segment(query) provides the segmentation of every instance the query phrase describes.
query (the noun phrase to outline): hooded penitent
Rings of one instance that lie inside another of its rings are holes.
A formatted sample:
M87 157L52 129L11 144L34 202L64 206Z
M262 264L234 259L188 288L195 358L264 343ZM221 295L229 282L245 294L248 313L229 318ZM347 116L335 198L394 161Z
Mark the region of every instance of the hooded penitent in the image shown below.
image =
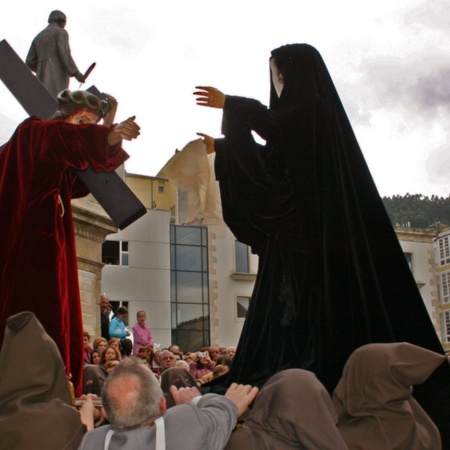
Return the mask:
M439 353L443 350L365 161L330 75L319 53L308 44L293 44L273 50L272 55L284 79L283 89L279 98L272 83L270 109L249 98L226 96L222 130L225 138L215 140L216 155L215 168L220 187L224 219L238 240L247 244L259 255L258 274L233 366L226 380L262 385L272 374L284 369L296 367L312 370L331 393L341 376L346 361L355 348L374 342L409 342ZM450 370L436 373L417 395L443 430L448 430L450 393ZM251 133L253 129L267 142L263 146L256 143Z
M56 344L48 335L32 312L22 312L8 319L3 345L0 355L0 450L26 450L33 449L62 450L77 449L85 430L77 410L72 406L68 382L63 362Z
M326 390L313 373L299 369L289 369L278 373L270 378L265 384L258 395L252 407L251 411L242 428L235 430L225 450L232 450L245 448L249 450L292 450L296 449L347 450L346 446L336 427L337 417L331 398Z
M436 369L446 361L447 357L407 343L393 343L391 344L370 344L357 349L351 356L346 364L342 377L333 394L333 400L338 416L339 429L349 449L383 450L388 449L399 449L418 450L429 449L438 450L442 447L438 429L412 395L412 386L423 383Z

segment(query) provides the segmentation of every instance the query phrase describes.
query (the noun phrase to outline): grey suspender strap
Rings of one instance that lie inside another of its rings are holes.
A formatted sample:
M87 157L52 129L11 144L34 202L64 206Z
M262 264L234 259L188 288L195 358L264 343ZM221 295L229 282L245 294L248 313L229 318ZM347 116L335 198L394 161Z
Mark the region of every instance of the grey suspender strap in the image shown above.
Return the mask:
M155 450L165 450L166 446L165 443L165 428L164 421L163 417L159 417L155 422L156 430L156 443Z
M114 430L110 429L107 433L105 438L104 449L104 450L108 450L111 439L113 434L114 434Z

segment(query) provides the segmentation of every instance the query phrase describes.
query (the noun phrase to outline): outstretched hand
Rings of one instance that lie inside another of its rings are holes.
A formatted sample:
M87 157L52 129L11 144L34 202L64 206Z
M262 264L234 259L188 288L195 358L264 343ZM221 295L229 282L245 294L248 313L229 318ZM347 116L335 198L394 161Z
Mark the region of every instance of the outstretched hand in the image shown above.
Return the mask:
M225 104L226 95L214 87L196 86L197 91L192 94L197 96L196 101L197 105L223 109Z
M253 387L249 385L244 385L233 383L228 389L225 395L225 397L231 400L236 405L238 409L238 414L240 418L243 414L247 411L248 407L253 401L256 397L259 391L258 387Z
M182 387L178 389L176 386L173 385L169 387L169 392L171 393L176 405L187 403L191 401L196 397L202 395L196 387Z
M135 115L122 122L116 125L111 131L108 136L108 144L111 146L118 144L122 139L129 140L135 139L140 133L140 129L139 125L135 121Z
M203 138L202 140L206 147L206 150L207 154L210 154L215 152L214 142L214 138L211 137L211 136L201 133L198 132L197 135L202 137Z

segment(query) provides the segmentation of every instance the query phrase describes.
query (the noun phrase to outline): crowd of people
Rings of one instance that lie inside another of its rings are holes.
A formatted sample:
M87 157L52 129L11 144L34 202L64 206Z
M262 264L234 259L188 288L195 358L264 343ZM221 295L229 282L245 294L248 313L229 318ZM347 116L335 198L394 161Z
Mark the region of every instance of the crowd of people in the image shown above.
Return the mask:
M176 367L181 368L189 373L199 386L227 373L231 368L231 363L236 351L236 346L222 347L215 345L198 349L184 353L177 344L160 348L156 348L152 334L146 322L147 318L146 312L141 310L136 313L136 321L131 332L125 328L125 324L128 320L128 309L122 306L118 308L114 315L113 308L106 293L101 295L100 305L102 320L102 336L94 338L91 346L91 335L84 330L84 360L85 366L97 365L103 368L108 372L112 372L117 366L120 361L133 356L143 360L158 378L167 369ZM83 393L91 393L91 387L84 387Z
M55 343L48 335L33 313L23 312L9 318L0 357L0 364L4 369L0 374L0 449L19 450L31 448L92 450L100 448L114 449L165 448L232 450L245 448L263 450L313 449L330 450L360 449L375 450L396 449L421 450L442 448L439 430L412 395L414 386L422 384L448 360L445 356L408 343L369 344L356 349L346 363L340 380L331 396L313 372L302 369L285 369L270 377L260 390L254 386L234 383L221 395L210 390L208 385L191 375L189 368L176 366L190 360L189 366L195 365L207 354L204 364L219 367L222 358L234 362L228 355L236 349L213 346L198 352L184 354L177 346L155 352L168 365L158 364L159 373L154 372L155 365L145 358L131 355L121 360L114 358L121 354L114 343L101 351L101 359L107 360L104 365L85 364L84 395L78 399L71 398L62 358ZM24 425L29 430L47 430L35 435L23 432ZM112 360L116 363L113 370L107 372L106 367ZM79 414L74 414L74 406L79 408ZM20 357L31 351L29 358Z

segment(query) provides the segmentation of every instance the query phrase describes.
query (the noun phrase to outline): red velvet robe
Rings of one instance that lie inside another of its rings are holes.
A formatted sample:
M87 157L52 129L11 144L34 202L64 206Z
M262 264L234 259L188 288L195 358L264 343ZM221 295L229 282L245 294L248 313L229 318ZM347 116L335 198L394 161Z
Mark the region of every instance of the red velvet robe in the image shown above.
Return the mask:
M83 332L71 199L85 195L89 192L78 180L71 168L83 170L89 166L94 170L113 170L122 164L128 156L120 146L110 147L107 143L108 128L99 125L85 124L75 125L60 121L44 121L32 116L21 124L0 154L0 346L2 341L7 317L22 311L33 311L46 330L55 341L61 353L68 374L72 374L78 396L80 392L83 363Z

